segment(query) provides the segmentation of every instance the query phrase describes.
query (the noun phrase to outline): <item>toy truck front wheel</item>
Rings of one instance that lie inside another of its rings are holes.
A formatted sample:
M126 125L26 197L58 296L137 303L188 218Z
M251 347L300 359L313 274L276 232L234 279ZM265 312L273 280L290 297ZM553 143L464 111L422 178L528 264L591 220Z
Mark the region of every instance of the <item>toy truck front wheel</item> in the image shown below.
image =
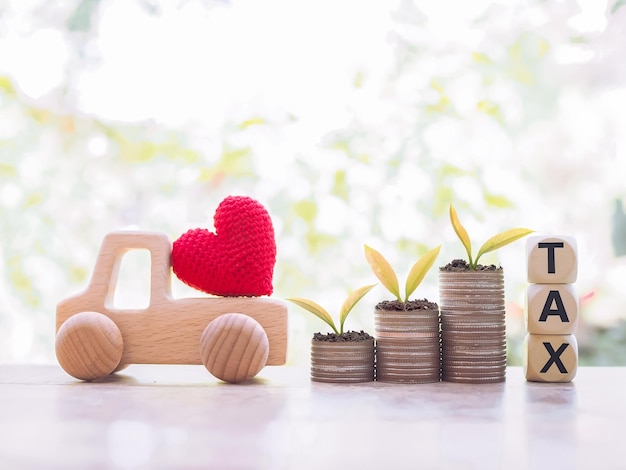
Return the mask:
M200 339L200 354L203 363L210 373L221 380L232 383L239 383L253 378L267 363L270 348L268 336L261 324L251 317L241 313L226 313L211 321L205 329Z
M103 314L95 312L82 312L72 316L63 323L57 332L55 345L56 355L60 365L67 373L78 379L85 380L92 380L108 376L119 368L123 350L123 344L122 335L117 325L108 317Z

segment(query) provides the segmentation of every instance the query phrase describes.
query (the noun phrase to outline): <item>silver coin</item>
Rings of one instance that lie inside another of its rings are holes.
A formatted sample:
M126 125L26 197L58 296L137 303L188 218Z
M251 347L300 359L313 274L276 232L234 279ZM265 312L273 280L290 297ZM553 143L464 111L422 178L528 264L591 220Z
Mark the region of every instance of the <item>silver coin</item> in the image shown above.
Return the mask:
M505 297L503 293L498 295L491 294L489 295L466 295L462 297L457 297L445 299L442 300L442 311L445 312L450 310L454 311L460 308L472 308L483 309L489 306L497 307L501 308L504 304Z
M435 369L441 369L439 358L434 358L436 359L417 361L384 361L377 364L377 370L382 372L393 370L417 371Z
M442 356L443 360L449 363L451 361L459 361L482 360L500 360L498 359L506 360L506 351L501 349L492 351L488 350L455 351L445 351Z
M417 351L425 349L436 348L440 348L440 341L438 337L427 341L421 340L403 340L393 339L389 340L385 339L379 339L379 343L377 345L377 350L406 350L411 351L415 350Z
M482 315L488 318L493 315L505 315L505 307L503 304L495 303L491 306L495 307L492 309L486 309L486 304L480 305L475 311L470 307L463 309L446 309L442 310L441 318L453 318L462 317L473 318Z
M389 363L393 362L410 364L413 363L419 364L434 361L440 361L441 357L441 351L433 350L426 353L408 354L388 354L384 353L377 357L377 363Z
M474 327L476 328L467 327L452 329L449 328L442 331L442 340L449 338L455 338L457 337L461 339L475 338L479 340L482 338L489 339L497 337L504 337L506 332L505 324L492 327Z
M491 350L489 351L497 350L506 351L507 344L504 336L495 340L490 340L483 338L480 340L463 341L457 340L450 340L442 342L442 350L449 352L460 351L458 352L478 350Z
M458 329L460 330L448 331L443 331L441 335L441 340L444 344L451 341L487 343L494 343L498 341L505 341L506 337L506 329L498 329L494 330L484 329L480 330L464 329Z
M484 377L471 377L460 375L462 376L456 376L442 375L442 380L448 382L456 383L477 384L502 383L506 381L506 374L496 375Z
M479 371L473 372L465 370L459 371L452 370L442 369L442 376L444 380L448 380L450 378L473 378L475 379L484 378L501 377L506 375L506 369L495 369L488 371Z
M429 365L425 365L418 367L402 367L394 365L377 369L377 375L400 375L411 376L420 375L439 374L441 368L436 364L431 364Z
M442 349L442 353L446 356L454 355L475 354L498 354L506 355L507 350L505 345L477 345L473 346L465 345L448 345Z
M506 344L502 343L492 343L490 344L485 342L477 343L468 343L448 342L443 344L441 351L445 354L462 354L474 351L490 351L492 352L499 351L503 354L505 354L507 350Z
M311 373L311 380L315 382L334 383L365 383L374 381L374 376L348 376L330 375L326 376L322 375L318 375Z
M441 343L443 348L456 347L478 347L482 346L489 347L506 346L506 334L491 335L493 336L484 335L458 335L446 336L443 338Z
M426 324L433 322L436 322L439 316L439 310L426 312L422 311L409 311L405 312L401 311L391 311L375 310L375 320L382 322L397 322L401 321L409 323Z
M428 374L430 375L418 376L414 377L400 376L384 376L376 379L377 381L385 383L402 384L418 384L435 383L440 381L440 374Z
M374 342L373 340L365 342L354 342L337 343L317 341L312 342L320 344L313 344L311 350L311 361L318 361L340 362L351 363L357 363L369 360L374 357ZM358 344L360 343L368 343L366 344Z
M431 332L427 332L415 333L409 332L402 330L393 331L387 330L376 330L375 335L376 333L377 340L388 340L395 339L406 340L418 340L431 341L439 339L439 331L438 329Z
M505 372L501 372L497 373L480 375L452 374L446 372L442 372L441 379L442 377L442 381L448 382L471 383L480 383L499 382L504 381L506 374Z
M443 319L442 324L442 331L446 331L444 330L449 327L468 325L466 326L476 325L480 326L483 325L487 326L492 325L505 326L505 320L504 315L500 315L496 316L495 315L490 318L479 317L473 318L447 318Z
M483 325L481 324L490 325L505 325L506 319L504 315L481 316L477 315L476 316L458 317L447 317L442 320L442 331L445 331L446 327L457 325Z
M437 369L429 368L431 369L413 370L400 370L396 369L384 370L378 371L377 377L381 382L387 378L395 377L396 378L402 378L431 377L440 377L440 369L436 368Z
M426 368L424 367L431 368L435 367L439 368L441 367L439 357L433 358L425 358L418 360L384 360L376 363L376 367L380 370L387 370L390 368L417 369Z
M377 369L380 371L384 371L388 372L393 371L403 371L407 372L412 371L427 371L438 370L441 368L438 360L433 360L429 361L424 361L413 363L392 362L383 364L377 364Z
M471 287L484 285L503 284L504 281L503 270L496 270L492 271L463 271L459 272L443 271L439 271L439 278L445 282L450 283L457 283L461 284L465 283Z
M446 325L443 332L447 335L459 334L463 335L474 334L478 335L500 333L506 333L506 325L502 324L501 325L495 324L490 325L482 323L461 323L457 324L451 323L452 324Z
M358 364L366 362L373 361L375 357L373 353L360 355L360 354L355 353L345 357L338 357L331 355L311 355L311 363L318 364Z
M456 350L452 351L448 350L443 351L442 356L445 360L455 360L459 357L459 360L466 360L470 358L500 358L498 357L506 358L506 349L496 349L492 350L486 349L472 349L470 350Z
M456 312L446 312L442 317L442 322L486 322L504 320L506 317L504 310L492 311L473 311L464 310Z
M452 359L444 360L442 367L445 368L450 368L459 370L476 368L477 370L485 368L500 367L506 367L506 357L500 358L489 358L459 359Z
M442 375L447 377L451 376L480 377L484 377L499 376L505 374L506 367L502 368L498 368L494 367L489 369L462 369L446 368L442 368Z
M390 350L379 350L377 353L377 358L404 358L409 359L413 358L418 359L423 358L436 357L441 354L441 348L431 348L424 350L403 350L397 351L392 349Z

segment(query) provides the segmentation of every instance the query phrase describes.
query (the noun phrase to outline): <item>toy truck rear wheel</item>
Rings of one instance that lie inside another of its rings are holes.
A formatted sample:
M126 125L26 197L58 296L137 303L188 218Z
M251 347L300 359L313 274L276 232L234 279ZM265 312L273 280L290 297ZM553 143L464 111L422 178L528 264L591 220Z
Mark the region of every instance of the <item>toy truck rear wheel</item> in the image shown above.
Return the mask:
M256 376L266 364L269 356L269 339L263 327L254 319L247 315L239 313L228 313L219 316L208 324L201 337L200 346L200 351L202 362L211 374L223 381L233 383L243 382Z
M72 316L63 323L57 332L55 346L57 359L62 368L69 374L78 379L85 380L92 380L108 376L118 369L123 351L123 344L122 335L117 325L109 318L103 314L95 312L82 312Z

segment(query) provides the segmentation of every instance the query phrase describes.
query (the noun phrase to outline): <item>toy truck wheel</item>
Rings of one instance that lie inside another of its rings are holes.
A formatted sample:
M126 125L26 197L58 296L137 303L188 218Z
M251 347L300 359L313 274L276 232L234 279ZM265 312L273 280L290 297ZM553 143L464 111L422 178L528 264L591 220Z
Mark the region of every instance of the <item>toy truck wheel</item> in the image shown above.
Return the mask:
M243 382L252 378L266 365L269 354L269 340L264 328L255 320L249 316L239 313L229 313L220 316L209 323L201 337L200 351L202 362L211 374L223 381L233 383Z
M92 380L104 377L115 371L120 363L123 350L122 334L116 324L109 318L101 313L91 312L82 312L72 316L62 324L57 333L55 346L57 359L62 368L69 374L78 379L85 380Z

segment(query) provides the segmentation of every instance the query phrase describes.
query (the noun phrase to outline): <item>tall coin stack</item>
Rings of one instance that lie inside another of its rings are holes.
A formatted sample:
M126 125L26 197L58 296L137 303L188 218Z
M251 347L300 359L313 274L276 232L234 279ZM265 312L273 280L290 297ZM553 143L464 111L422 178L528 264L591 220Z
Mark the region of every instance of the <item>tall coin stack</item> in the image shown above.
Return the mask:
M439 309L438 304L424 300L422 301L412 301L402 304L395 302L382 302L377 305L375 311L376 358L376 380L381 382L402 383L421 383L438 382L440 378L440 332ZM393 305L405 305L403 310L393 309Z
M527 264L529 285L527 289L525 316L527 335L524 342L524 371L526 380L544 382L569 382L575 377L578 363L578 350L575 335L579 313L578 298L574 283L577 277L577 267L578 261L576 240L572 237L566 236L534 236L527 239Z
M501 268L489 270L467 271L447 271L441 267L439 279L442 331L442 380L451 382L472 383L492 383L504 381L506 372L506 338L503 270Z

